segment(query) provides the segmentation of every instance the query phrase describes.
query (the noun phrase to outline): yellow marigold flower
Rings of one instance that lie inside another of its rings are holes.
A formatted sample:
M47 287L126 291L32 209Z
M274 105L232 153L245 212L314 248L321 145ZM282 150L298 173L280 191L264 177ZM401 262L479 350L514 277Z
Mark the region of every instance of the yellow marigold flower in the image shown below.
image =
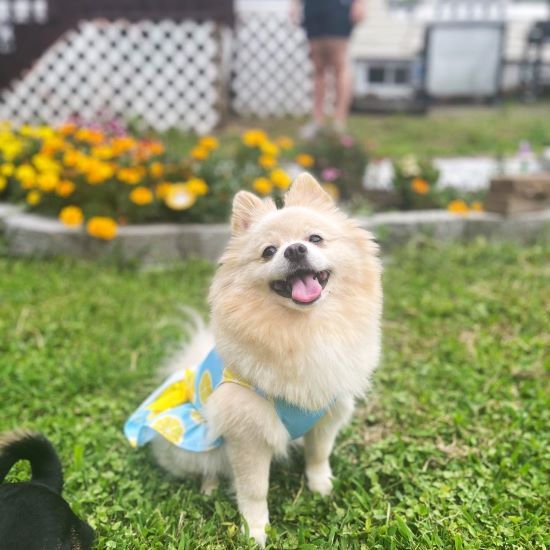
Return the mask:
M273 184L270 180L266 178L261 177L255 179L252 183L252 188L258 193L263 195L267 195L271 193L273 188Z
M76 124L72 123L63 123L58 129L59 133L64 136L67 136L72 134L76 131L77 127Z
M110 160L113 156L113 149L108 145L99 145L91 148L91 155L96 158L103 160Z
M0 176L0 192L4 191L6 189L7 185L7 180L4 176Z
M467 204L462 199L458 199L450 202L447 207L447 210L452 213L459 214L463 215L468 213L469 209Z
M29 164L21 164L15 171L15 176L21 183L24 188L28 188L33 186L36 181L36 172L33 167Z
M426 194L428 193L430 188L428 183L425 179L418 177L417 177L413 179L411 183L411 187L414 192L418 194Z
M192 193L197 196L202 196L207 194L209 189L207 183L203 179L197 178L191 178L187 183L188 190Z
M89 235L96 238L104 240L111 240L117 235L117 224L112 218L100 216L90 218L88 222L86 228Z
M203 137L199 140L199 146L204 148L210 151L217 149L219 146L219 141L216 137L208 135Z
M334 199L332 200L338 201L340 196L340 191L337 185L331 182L326 182L322 184L322 188Z
M69 196L73 193L75 189L75 185L72 181L68 180L61 180L57 185L56 190L56 194L61 197L65 198Z
M28 193L26 197L26 201L29 205L34 206L40 203L42 196L40 192L33 190Z
M114 172L113 168L109 164L98 161L93 161L93 160L85 171L87 178L89 184L94 185L102 183L114 176Z
M184 210L190 208L196 202L196 196L188 190L188 185L184 183L180 183L171 185L164 198L165 203L171 210Z
M482 212L484 211L484 207L482 202L478 201L474 201L471 205L471 210L475 211L476 212Z
M82 210L79 207L70 205L72 206L67 206L62 209L59 214L59 220L64 224L68 226L79 226L83 223L84 217Z
M15 171L15 166L11 163L5 163L0 166L0 174L4 176L9 177L13 175Z
M158 184L155 189L156 196L161 199L164 199L172 186L172 184L168 182L163 182L159 184Z
M260 144L260 149L262 153L266 155L275 156L279 154L279 148L274 143L269 141L268 139Z
M57 185L59 182L59 177L57 173L51 172L47 172L37 175L37 185L40 190L44 192L50 192L56 189Z
M138 186L131 191L130 195L130 199L134 204L142 206L151 203L153 200L153 194L151 190L147 188L142 186Z
M117 174L117 178L121 181L126 183L132 185L136 184L140 182L143 176L143 171L136 167L137 168L122 168L118 170Z
M210 151L206 148L201 146L195 146L190 152L191 157L196 160L205 160L208 156Z
M274 169L270 174L270 178L272 183L280 189L285 191L289 187L291 182L291 178L289 174L285 170L281 169Z
M155 178L159 178L163 176L164 172L164 167L162 163L158 162L154 162L150 165L149 170L151 175Z
M262 154L258 159L258 163L264 168L268 169L273 168L277 164L277 160L276 157L269 155Z
M267 134L263 130L259 129L250 129L244 133L242 137L242 141L246 146L251 147L255 147L259 146L263 143L268 139Z
M290 149L294 147L294 142L290 137L286 136L282 136L282 137L277 138L276 143L281 149L286 150Z
M61 165L56 161L50 157L46 155L42 154L37 154L32 157L32 162L38 171L45 172L57 172L61 171Z
M50 156L63 149L65 145L64 140L57 136L52 136L44 141L41 150L41 154Z
M297 155L295 159L297 163L301 166L305 168L309 168L313 166L315 161L315 160L312 155L307 154L304 153Z

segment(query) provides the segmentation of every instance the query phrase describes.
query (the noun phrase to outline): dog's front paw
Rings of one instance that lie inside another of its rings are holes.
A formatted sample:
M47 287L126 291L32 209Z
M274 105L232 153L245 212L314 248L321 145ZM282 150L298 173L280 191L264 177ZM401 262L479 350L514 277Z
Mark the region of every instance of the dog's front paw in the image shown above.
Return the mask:
M311 491L316 492L324 496L328 495L332 490L332 473L330 467L328 463L308 467L306 470L306 475L308 483L308 487Z
M254 539L256 543L261 547L259 548L265 548L267 536L266 531L266 526L249 526L248 533L249 536ZM246 532L244 524L241 531Z

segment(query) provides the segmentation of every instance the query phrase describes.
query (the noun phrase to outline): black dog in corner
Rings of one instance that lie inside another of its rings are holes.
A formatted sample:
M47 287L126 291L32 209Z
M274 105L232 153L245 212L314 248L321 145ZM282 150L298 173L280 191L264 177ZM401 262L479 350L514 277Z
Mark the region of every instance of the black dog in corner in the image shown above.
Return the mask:
M94 531L89 525L76 516L61 495L63 484L62 468L58 457L51 443L42 435L24 431L16 431L0 435L0 483L14 464L20 460L30 460L33 478L28 482L8 483L0 485L0 550L87 550L91 548L94 538Z

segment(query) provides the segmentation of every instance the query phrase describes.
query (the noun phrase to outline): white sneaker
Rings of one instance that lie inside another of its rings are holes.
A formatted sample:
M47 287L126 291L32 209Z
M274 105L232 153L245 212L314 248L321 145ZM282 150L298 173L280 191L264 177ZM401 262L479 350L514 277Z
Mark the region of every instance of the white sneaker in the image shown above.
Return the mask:
M302 139L309 140L314 138L318 134L321 129L321 125L313 120L301 127L299 131L299 134Z

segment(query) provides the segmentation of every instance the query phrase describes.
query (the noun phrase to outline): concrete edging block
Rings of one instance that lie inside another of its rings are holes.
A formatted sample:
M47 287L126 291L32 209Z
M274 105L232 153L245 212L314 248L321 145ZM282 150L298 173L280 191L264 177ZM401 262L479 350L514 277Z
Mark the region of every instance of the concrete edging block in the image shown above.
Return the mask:
M22 212L18 206L0 204L0 229L5 232L7 252L15 256L47 257L61 255L92 258L112 257L123 262L136 262L142 264L169 264L190 257L198 257L214 262L219 259L230 237L230 227L226 224L143 224L120 227L116 238L107 242L88 237L83 228L71 228L54 219ZM478 237L499 238L528 241L550 229L550 210L508 217L487 213L470 213L466 215L459 215L440 210L397 212L383 213L360 219L360 225L369 230L387 247L405 243L422 235L445 241L456 241Z

